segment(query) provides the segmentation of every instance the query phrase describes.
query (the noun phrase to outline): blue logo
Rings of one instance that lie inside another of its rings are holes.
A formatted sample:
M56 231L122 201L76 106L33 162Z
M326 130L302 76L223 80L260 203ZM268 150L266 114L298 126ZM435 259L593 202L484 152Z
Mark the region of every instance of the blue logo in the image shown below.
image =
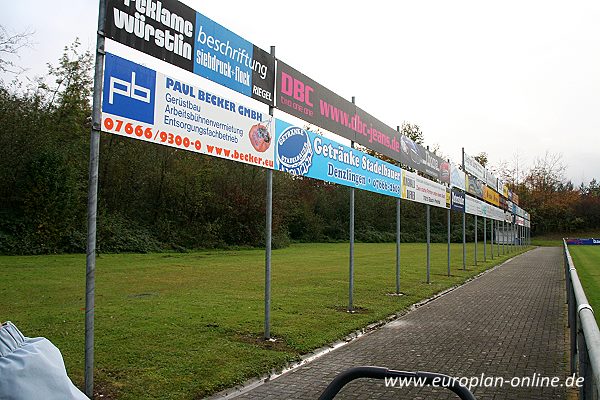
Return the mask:
M155 71L109 53L107 52L105 62L103 100L102 108L104 112L147 123L154 124L154 111L155 95L156 75Z
M279 170L295 175L305 175L308 171L312 164L313 151L309 137L306 131L298 127L291 127L286 128L279 137L277 143L277 160L279 164Z

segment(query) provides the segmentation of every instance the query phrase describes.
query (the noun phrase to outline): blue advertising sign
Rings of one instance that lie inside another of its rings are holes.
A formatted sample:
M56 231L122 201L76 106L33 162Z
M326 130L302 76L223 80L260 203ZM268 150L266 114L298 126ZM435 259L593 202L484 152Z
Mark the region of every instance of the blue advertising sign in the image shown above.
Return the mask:
M465 212L465 193L462 191L458 189L452 188L451 193L451 209L454 211Z
M567 246L568 245L600 245L600 239L591 238L587 238L585 239L566 239Z
M103 104L103 111L113 114L154 125L155 93L156 73L155 71L107 52L105 56Z
M274 98L273 94L275 74L275 66L274 57L217 23L197 12L196 21L194 73L202 76L245 95L249 96L268 104L274 105Z
M314 133L277 119L275 125L275 169L297 175L318 179L329 182L357 188L395 197L400 197L402 170L398 167Z

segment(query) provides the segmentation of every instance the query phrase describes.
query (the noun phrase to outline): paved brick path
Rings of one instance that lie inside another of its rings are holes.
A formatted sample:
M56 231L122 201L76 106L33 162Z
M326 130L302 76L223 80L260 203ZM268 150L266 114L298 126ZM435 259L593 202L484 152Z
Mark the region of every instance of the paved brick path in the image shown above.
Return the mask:
M565 332L565 300L561 248L539 248L518 257L493 271L418 309L376 331L297 369L237 397L237 399L317 399L330 380L339 372L352 366L371 365L410 371L420 370L444 373L453 376L491 376L509 379L515 376L531 376L535 373L545 376L566 377ZM449 391L429 388L413 389L386 388L382 381L361 379L347 386L335 399L453 399L457 397ZM512 388L506 384L497 388L478 388L473 391L478 399L566 399L565 388Z

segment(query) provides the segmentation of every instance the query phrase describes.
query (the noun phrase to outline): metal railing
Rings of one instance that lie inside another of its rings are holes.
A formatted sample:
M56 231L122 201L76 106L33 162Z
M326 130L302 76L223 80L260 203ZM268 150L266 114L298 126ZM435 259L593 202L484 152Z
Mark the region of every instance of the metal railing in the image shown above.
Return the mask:
M577 374L585 379L579 390L579 400L600 400L600 331L596 322L593 309L589 304L581 284L565 240L563 238L564 258L568 311L568 326L570 330L570 366L571 374Z

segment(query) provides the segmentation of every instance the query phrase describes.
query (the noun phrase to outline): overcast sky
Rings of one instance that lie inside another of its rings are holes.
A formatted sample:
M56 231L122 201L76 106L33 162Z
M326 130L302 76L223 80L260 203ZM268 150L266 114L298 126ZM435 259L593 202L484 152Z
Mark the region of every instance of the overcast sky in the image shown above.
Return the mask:
M471 155L487 152L492 168L502 161L512 161L518 155L522 169L547 152L560 153L567 168L565 176L576 184L600 178L600 1L480 1L369 1L306 0L299 2L265 1L208 1L184 0L188 5L265 50L275 44L277 57L348 100L354 95L358 106L392 127L408 122L420 125L424 133L426 145L439 147L444 156L460 163L461 146ZM47 62L56 63L64 47L78 36L85 49L95 49L98 6L98 0L1 1L0 24L13 33L29 29L34 31L32 48L22 50L15 62L28 69L27 76L44 75Z

